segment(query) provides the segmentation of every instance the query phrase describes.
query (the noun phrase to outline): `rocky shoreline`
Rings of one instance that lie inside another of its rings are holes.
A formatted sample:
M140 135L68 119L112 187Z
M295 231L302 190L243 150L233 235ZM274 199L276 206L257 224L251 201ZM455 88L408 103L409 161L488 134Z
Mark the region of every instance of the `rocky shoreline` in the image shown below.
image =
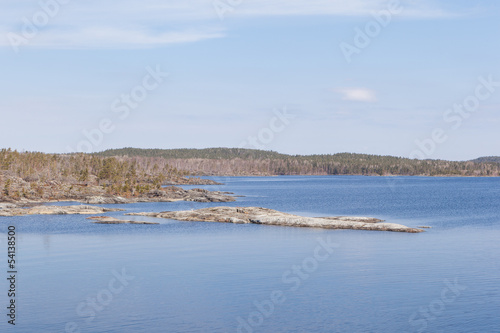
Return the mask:
M386 223L381 220L367 217L306 217L289 214L270 209L258 207L214 207L187 211L173 211L145 213L131 213L125 214L131 216L144 216L162 218L183 221L218 222L242 224L259 224L298 227L308 227L330 229L345 229L364 230L387 231L414 233L419 233L425 231L421 229L408 227L403 225L391 223Z
M118 219L113 217L107 216L95 216L86 218L95 221L91 223L102 224L140 224L157 225L161 223L156 222L152 222L138 221L128 220Z
M146 212L124 214L131 216L143 216L170 219L182 221L216 222L242 224L258 224L297 227L308 227L328 229L342 229L388 231L414 233L419 233L425 231L418 228L413 228L398 224L388 223L375 218L338 216L334 217L307 217L290 214L270 209L258 207L227 207L223 206L184 211ZM124 211L123 209L109 208L85 205L57 206L51 206L45 205L21 208L11 204L0 204L0 216L7 217L33 215L64 215L68 214L87 215L93 215L111 212ZM160 224L155 222L124 220L108 216L94 216L89 218L95 223L106 224Z
M176 187L169 187L159 190L153 190L142 196L126 198L118 196L91 196L84 198L82 202L89 204L120 204L144 202L166 202L183 201L206 202L230 202L235 201L235 197L231 196L231 192L210 191L203 189L194 189L186 190Z
M74 215L92 215L105 213L109 212L124 211L123 209L116 209L84 205L76 205L72 206L37 206L26 208L11 207L0 209L0 216L15 216L38 215L65 215L69 214Z
M21 198L17 200L12 200L0 202L0 210L4 206L10 206L14 207L38 205L44 203L63 202L68 201L79 202L92 205L97 204L123 204L143 202L166 202L183 201L206 202L230 202L235 201L235 197L231 195L231 192L210 191L203 189L193 189L187 190L177 187L172 186L160 189L156 189L139 196L125 197L107 194L100 191L91 191L87 194L75 195L68 195L62 194L47 198Z
M183 177L185 178L181 178L174 180L176 181L168 181L164 182L164 185L223 185L223 183L220 183L209 179L194 177Z

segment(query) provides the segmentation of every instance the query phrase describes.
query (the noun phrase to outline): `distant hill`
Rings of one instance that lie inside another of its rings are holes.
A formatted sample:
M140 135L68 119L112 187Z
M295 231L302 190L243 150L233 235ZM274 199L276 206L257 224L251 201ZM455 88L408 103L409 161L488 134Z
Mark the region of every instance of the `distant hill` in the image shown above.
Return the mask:
M195 149L151 149L129 148L123 148L119 149L111 149L95 154L95 155L108 157L113 156L129 156L152 157L161 157L169 159L232 159L239 158L247 160L256 159L276 159L289 157L289 155L282 154L272 151L268 151L252 149L234 148L217 148Z
M472 162L481 163L500 163L500 156L489 156L487 157L482 157L472 160Z
M500 165L489 163L470 161L462 162L439 160L417 160L399 157L348 153L343 153L324 155L289 155L271 151L237 148L178 149L150 149L125 148L108 150L95 154L108 157L117 156L161 158L166 159L168 164L175 168L197 175L230 176L265 175L410 175L433 176L500 176Z

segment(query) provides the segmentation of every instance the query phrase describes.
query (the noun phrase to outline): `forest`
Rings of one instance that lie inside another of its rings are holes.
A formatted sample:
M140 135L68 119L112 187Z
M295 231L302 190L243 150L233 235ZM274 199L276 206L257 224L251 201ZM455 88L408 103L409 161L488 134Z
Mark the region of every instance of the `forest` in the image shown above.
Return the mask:
M481 157L473 160L474 162L481 163L485 162L488 163L500 163L500 156L488 156L486 157Z
M281 154L276 152L251 149L229 148L185 149L150 149L124 148L103 151L97 154L98 156L109 157L113 156L128 157L164 158L173 167L197 175L228 176L273 175L367 175L392 176L396 175L407 176L500 176L500 157L493 157L481 158L471 161L421 160L390 156L347 153L316 155L293 155Z
M0 149L0 201L48 198L73 198L102 192L108 195L117 195L127 197L140 196L158 189L167 184L210 184L209 180L198 179L192 176L263 176L286 175L367 175L386 176L393 175L416 176L500 176L500 157L485 157L473 161L415 160L400 157L345 153L329 155L288 155L270 151L233 148L189 149L173 149L169 150L124 148L93 154L49 154L38 152L20 152L9 149Z

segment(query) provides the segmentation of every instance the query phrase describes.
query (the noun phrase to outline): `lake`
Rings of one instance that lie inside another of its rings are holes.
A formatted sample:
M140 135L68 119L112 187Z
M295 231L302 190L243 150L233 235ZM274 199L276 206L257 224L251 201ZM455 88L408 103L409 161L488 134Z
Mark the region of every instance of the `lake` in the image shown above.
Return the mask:
M0 332L332 332L500 332L500 178L371 177L353 176L284 176L279 177L240 177L210 178L226 184L219 186L188 186L232 192L244 196L231 203L204 203L188 202L103 205L127 210L105 214L120 217L127 212L182 210L224 205L237 206L258 206L309 216L327 216L348 215L375 217L413 227L428 226L433 227L420 234L351 230L325 230L274 226L172 221L145 217L130 217L136 220L158 221L160 225L95 225L83 216L48 216L0 217L0 244L4 252L3 269L7 277L7 226L14 225L17 233L17 269L16 327L7 324L7 281L3 277L0 288L3 311Z

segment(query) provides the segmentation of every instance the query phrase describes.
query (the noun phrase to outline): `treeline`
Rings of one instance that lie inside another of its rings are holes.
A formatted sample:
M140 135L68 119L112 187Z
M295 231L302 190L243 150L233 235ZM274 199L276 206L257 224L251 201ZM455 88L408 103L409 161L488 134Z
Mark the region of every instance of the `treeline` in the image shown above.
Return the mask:
M45 191L51 189L55 191L65 185L85 187L94 186L102 187L108 194L131 195L141 194L154 189L160 188L162 184L182 182L190 173L171 166L165 158L127 157L102 157L84 154L61 155L47 154L36 152L19 152L3 148L0 152L0 198L11 198L18 199L24 197L28 198L43 197Z
M60 155L35 152L19 152L8 149L0 149L0 201L25 199L77 198L83 196L108 194L128 197L133 196L141 196L155 191L165 184L201 183L203 181L186 176L197 175L230 176L305 175L409 175L436 176L500 176L500 165L495 158L490 157L466 162L458 162L439 160L415 160L397 157L345 153L332 155L323 155L295 156L260 150L215 148L207 149L146 150L126 148L121 150L106 151L98 154L70 154Z
M168 159L215 159L219 160L230 159L234 159L238 158L247 160L262 159L276 159L289 157L289 155L279 153L272 151L267 151L254 149L234 148L216 148L194 149L151 149L129 148L122 148L120 149L111 149L95 154L99 156L131 156L154 157L160 157Z
M500 163L500 156L488 156L486 157L482 157L472 160L473 162L482 163Z
M105 151L98 154L100 156L152 156L165 158L174 167L198 175L231 176L254 175L381 175L462 176L500 176L500 164L488 161L482 162L467 161L462 162L439 160L420 160L389 156L345 153L330 155L288 155L275 152L248 149L230 148L188 149L173 149L169 150L125 148Z

